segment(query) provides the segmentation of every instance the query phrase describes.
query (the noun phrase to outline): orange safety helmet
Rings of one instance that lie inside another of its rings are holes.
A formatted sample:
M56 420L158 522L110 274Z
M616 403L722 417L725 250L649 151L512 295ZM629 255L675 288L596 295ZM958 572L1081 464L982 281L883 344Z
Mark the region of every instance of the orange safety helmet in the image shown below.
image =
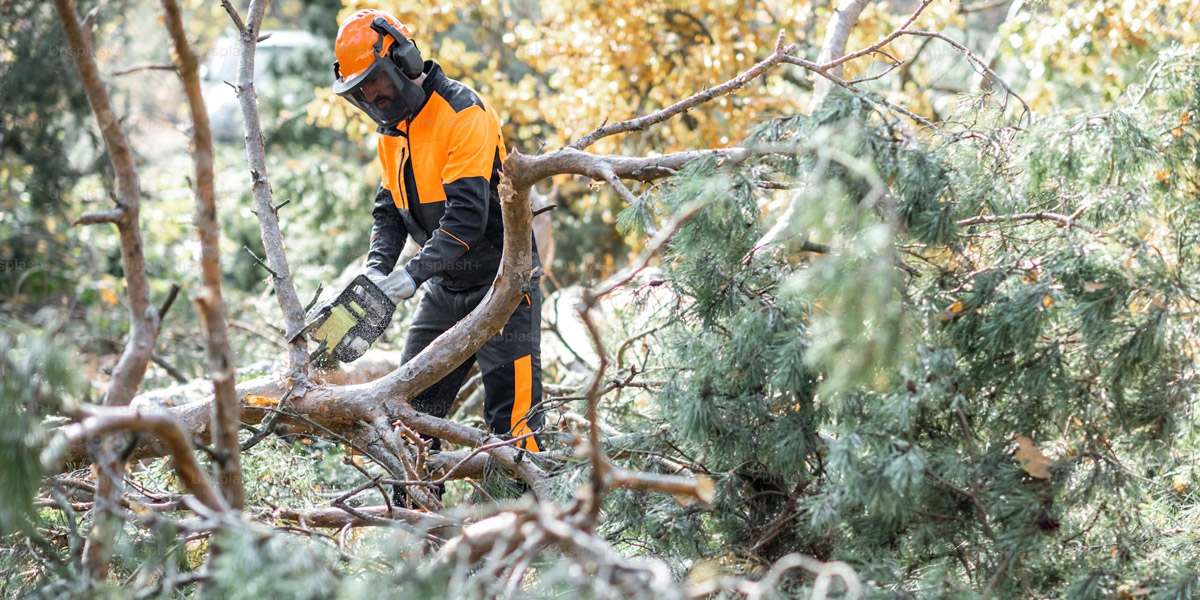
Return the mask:
M396 125L406 119L410 119L424 102L426 97L424 90L413 82L423 71L424 62L416 45L408 38L409 30L393 16L378 10L363 10L355 13L341 24L336 38L333 91L367 114L380 126L381 133L400 135L395 130Z
M375 9L365 9L355 13L342 22L337 33L335 44L335 56L343 78L349 80L369 68L376 59L375 45L380 42L380 34L371 26L375 18L382 18L406 38L411 35L409 29L395 17L383 11ZM380 56L387 56L395 40L389 35L384 36Z

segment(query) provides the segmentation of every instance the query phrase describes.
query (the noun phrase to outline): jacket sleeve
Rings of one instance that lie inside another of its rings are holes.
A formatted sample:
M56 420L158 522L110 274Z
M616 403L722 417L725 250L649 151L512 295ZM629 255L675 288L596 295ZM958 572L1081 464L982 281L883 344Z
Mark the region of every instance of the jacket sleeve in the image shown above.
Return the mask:
M441 174L443 188L446 196L444 213L439 225L417 255L407 263L406 269L418 286L457 261L472 247L481 241L485 233L489 208L489 181L496 157L499 136L498 127L488 121L488 116L480 106L472 106L458 113L447 144L448 156Z
M407 239L407 229L389 191L381 185L375 197L373 212L374 222L371 235L369 252L365 267L369 269L375 269L385 274L391 273L403 249Z

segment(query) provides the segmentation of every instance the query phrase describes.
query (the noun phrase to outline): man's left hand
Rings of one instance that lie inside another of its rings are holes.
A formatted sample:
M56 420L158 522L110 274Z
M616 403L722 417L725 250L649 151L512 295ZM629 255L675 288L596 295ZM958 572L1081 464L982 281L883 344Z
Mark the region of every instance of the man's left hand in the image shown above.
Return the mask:
M414 295L416 287L414 281L404 268L400 268L393 271L389 276L375 269L367 269L365 275L389 297L394 303L399 304L401 300L406 299Z

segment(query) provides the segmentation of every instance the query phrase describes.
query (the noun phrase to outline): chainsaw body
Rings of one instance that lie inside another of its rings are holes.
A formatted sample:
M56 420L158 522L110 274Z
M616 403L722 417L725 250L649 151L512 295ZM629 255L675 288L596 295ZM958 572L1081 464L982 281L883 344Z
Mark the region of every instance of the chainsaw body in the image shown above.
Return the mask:
M307 334L319 346L311 355L315 360L322 355L327 355L340 362L349 363L361 357L386 329L396 308L396 304L366 276L359 275L331 302L321 307L296 337Z

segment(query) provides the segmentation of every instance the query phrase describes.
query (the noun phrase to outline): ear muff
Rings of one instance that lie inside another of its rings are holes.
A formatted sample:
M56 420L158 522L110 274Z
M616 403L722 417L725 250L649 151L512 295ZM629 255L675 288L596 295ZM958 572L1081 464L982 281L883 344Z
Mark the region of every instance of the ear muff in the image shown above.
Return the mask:
M381 54L383 50L382 45L383 36L391 36L395 41L390 50L388 55L408 78L416 78L422 73L424 64L421 54L414 41L409 39L384 18L375 16L371 23L371 28L381 34L375 54Z

